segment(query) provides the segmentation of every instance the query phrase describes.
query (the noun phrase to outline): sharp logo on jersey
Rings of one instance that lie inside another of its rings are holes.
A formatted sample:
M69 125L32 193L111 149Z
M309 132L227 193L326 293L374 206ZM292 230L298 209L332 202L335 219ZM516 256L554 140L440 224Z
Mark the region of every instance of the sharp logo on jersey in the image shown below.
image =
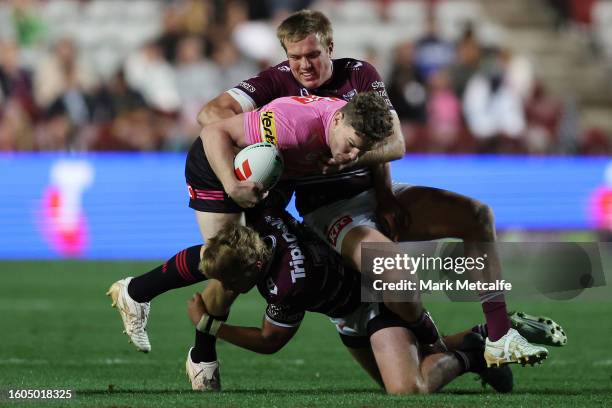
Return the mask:
M344 216L335 222L329 229L327 233L328 239L331 244L335 246L338 238L342 230L349 224L354 220L349 216Z
M238 179L242 181L246 180L252 175L252 171L249 164L248 159L244 160L240 167L236 168L235 169L235 174Z
M279 66L278 69L279 71L284 72L288 72L290 71L290 67L286 66Z
M357 90L355 89L352 90L345 94L343 94L343 99L349 101L354 98L357 94Z
M252 85L244 81L241 81L238 86L241 87L251 93L252 93L256 92L256 88Z
M341 99L334 97L322 97L314 95L309 95L311 96L301 96L299 97L295 96L290 98L302 104L307 104L319 101L327 101L331 102L335 101L339 101Z
M263 142L267 142L276 145L278 144L275 122L274 111L263 111L260 115L260 129L261 139Z
M288 244L288 248L290 251L291 261L289 262L292 281L294 284L298 278L306 278L306 271L303 266L306 258L305 257L297 243L297 236L289 232L287 227L281 219L277 218L272 218L269 223L282 232L282 237Z

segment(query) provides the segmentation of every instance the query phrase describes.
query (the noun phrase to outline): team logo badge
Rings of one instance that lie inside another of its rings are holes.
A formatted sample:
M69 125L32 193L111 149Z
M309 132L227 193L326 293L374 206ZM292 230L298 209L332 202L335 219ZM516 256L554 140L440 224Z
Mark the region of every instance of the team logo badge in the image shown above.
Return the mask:
M336 244L339 236L341 232L348 224L352 223L353 219L349 216L343 216L334 223L328 230L327 235L329 241L334 247Z

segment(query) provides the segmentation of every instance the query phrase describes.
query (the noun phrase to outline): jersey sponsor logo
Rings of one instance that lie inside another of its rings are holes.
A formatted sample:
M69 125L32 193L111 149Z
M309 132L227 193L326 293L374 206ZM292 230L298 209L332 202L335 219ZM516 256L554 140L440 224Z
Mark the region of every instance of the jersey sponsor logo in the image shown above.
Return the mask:
M371 85L373 89L385 88L385 85L383 81L373 81Z
M336 245L338 237L343 229L354 220L349 216L343 216L334 223L329 229L327 235L329 242L334 246Z
M308 104L320 101L327 101L331 102L338 101L341 99L334 97L322 97L314 95L311 95L307 96L299 96L301 97L295 96L294 96L290 98L302 104Z
M288 66L279 66L277 69L282 72L288 72L290 71L290 67Z
M187 186L188 190L189 197L193 200L196 199L196 195L192 186L188 184Z
M247 180L252 174L252 172L248 159L244 160L240 167L236 168L235 169L234 171L237 178L242 181Z
M256 88L252 85L244 81L241 81L238 86L242 88L251 93L255 93L256 92Z
M289 232L288 228L280 218L270 218L269 223L280 231L282 232L282 238L287 242L290 253L291 259L289 262L290 272L293 284L299 279L306 277L306 272L304 265L306 258L298 244L298 237L295 235Z
M260 129L261 139L263 142L267 142L276 145L278 144L276 128L275 123L275 116L273 111L263 111L260 115Z
M359 61L348 61L345 67L345 68L355 70L353 71L358 70L363 66L363 62Z
M357 90L355 89L352 90L344 94L343 95L343 99L346 99L344 100L349 101L354 98L357 94Z

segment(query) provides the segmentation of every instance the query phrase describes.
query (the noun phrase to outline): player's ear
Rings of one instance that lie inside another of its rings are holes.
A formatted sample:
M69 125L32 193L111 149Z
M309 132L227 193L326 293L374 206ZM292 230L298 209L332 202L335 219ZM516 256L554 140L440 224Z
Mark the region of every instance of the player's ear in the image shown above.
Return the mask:
M328 53L330 58L331 58L333 53L334 43L333 41L330 41L328 48Z
M339 110L334 114L332 122L336 126L343 122L344 117L344 113L342 111Z

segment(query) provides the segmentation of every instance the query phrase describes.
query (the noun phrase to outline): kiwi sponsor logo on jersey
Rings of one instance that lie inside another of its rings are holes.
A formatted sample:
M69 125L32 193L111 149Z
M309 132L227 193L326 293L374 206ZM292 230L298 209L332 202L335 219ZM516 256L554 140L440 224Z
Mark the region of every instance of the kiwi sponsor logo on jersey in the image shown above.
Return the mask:
M269 110L261 112L260 117L260 133L262 142L267 142L276 145L278 144L276 128L275 123L275 116L273 111Z
M247 82L243 81L241 82L240 82L238 86L244 89L248 92L250 93L254 93L256 92L256 88L252 85Z

